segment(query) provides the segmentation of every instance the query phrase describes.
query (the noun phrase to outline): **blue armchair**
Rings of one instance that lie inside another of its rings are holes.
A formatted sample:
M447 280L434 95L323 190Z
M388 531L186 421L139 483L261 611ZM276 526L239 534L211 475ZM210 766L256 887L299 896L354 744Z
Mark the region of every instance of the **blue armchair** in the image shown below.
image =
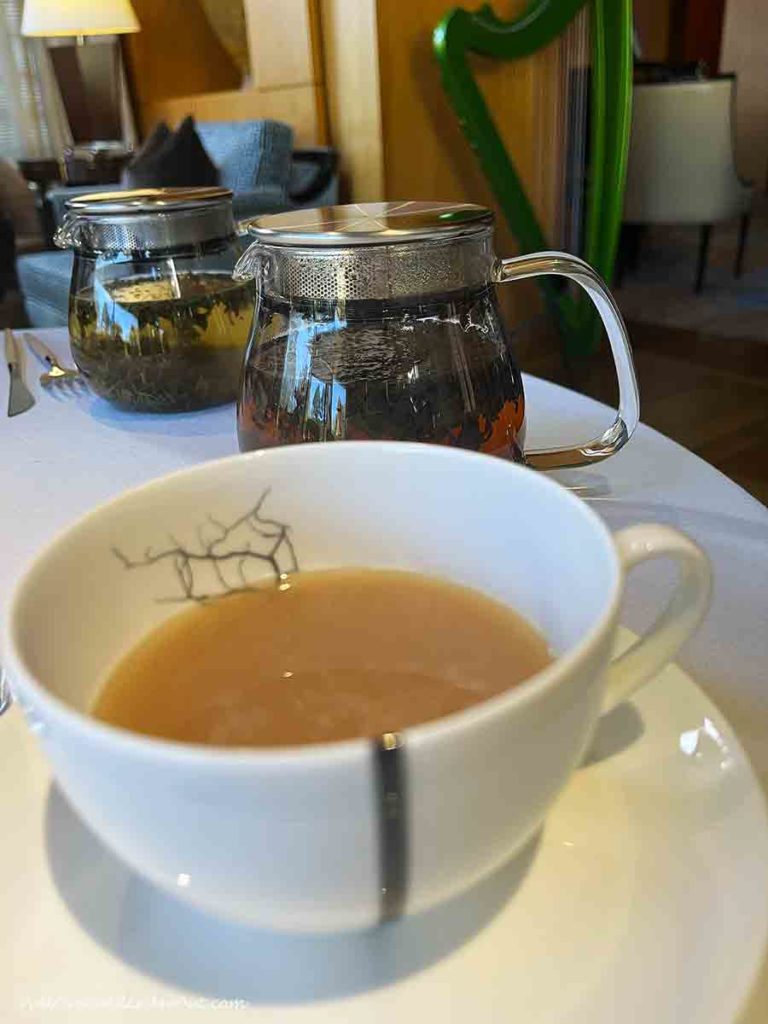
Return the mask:
M220 184L232 189L235 219L241 221L266 213L305 207L332 205L338 202L337 154L329 148L291 150L293 132L288 125L264 120L239 122L199 122L195 127L212 161L218 166ZM35 327L64 326L67 322L68 300L72 261L71 253L51 250L22 256L17 261L18 276L29 323ZM59 222L65 211L66 201L74 195L100 191L98 185L54 188L48 195L55 221ZM117 187L110 185L103 188L113 190Z

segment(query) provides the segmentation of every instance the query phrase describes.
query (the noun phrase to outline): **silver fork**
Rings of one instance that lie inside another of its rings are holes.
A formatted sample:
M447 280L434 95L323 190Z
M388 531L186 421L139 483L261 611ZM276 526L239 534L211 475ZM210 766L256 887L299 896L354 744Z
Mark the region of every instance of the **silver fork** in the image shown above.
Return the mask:
M80 386L87 387L85 379L78 369L61 366L56 356L38 337L26 331L23 336L30 348L40 361L49 368L39 378L41 386L48 388L68 385L73 387Z

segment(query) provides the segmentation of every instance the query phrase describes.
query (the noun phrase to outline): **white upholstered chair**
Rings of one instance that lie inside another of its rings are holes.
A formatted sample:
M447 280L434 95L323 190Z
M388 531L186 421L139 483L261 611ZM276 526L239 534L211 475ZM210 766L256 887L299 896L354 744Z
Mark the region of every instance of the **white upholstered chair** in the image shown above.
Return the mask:
M667 224L697 224L701 230L695 285L697 293L703 286L711 228L715 223L741 217L735 267L736 276L741 273L751 210L752 186L739 179L734 160L732 114L736 79L729 75L708 79L635 85L623 222L630 225Z

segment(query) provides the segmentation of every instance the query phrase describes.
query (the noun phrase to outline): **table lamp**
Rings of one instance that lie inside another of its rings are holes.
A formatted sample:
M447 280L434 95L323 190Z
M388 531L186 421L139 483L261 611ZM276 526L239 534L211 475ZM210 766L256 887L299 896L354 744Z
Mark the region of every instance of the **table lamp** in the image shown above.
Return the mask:
M129 0L25 0L21 28L22 36L48 37L51 58L74 141L81 142L96 139L116 139L121 137L121 85L123 77L119 44L114 36L140 31L139 23ZM83 45L93 37L101 37L97 46Z
M77 37L82 40L85 36L126 34L139 31L140 26L129 0L25 0L21 28L22 35L29 36L62 37Z

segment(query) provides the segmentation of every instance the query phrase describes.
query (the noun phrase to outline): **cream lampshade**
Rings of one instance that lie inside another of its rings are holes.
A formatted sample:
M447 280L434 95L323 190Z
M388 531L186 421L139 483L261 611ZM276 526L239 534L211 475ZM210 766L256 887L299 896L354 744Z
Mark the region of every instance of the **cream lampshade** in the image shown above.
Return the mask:
M27 36L62 37L70 36L79 37L95 35L112 35L139 32L140 26L129 0L25 0L20 34Z
M121 51L115 35L139 32L140 26L130 0L24 0L21 33L25 36L46 37L49 41L46 46L74 143L87 145L89 140L132 140L134 136L129 98L125 85ZM86 38L93 39L94 45L84 45Z

